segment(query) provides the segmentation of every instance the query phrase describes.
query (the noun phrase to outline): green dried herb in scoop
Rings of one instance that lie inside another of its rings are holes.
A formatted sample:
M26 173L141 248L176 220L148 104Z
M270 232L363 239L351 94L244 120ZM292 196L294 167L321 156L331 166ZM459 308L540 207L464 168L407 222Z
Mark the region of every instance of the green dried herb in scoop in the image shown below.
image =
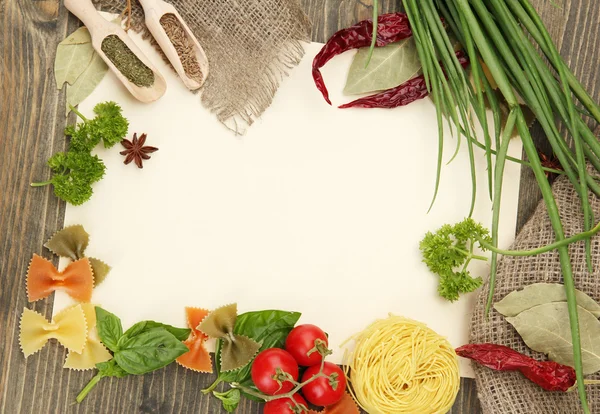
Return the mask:
M140 87L151 87L154 83L154 72L142 62L117 35L108 35L102 42L101 49L122 74L131 82Z

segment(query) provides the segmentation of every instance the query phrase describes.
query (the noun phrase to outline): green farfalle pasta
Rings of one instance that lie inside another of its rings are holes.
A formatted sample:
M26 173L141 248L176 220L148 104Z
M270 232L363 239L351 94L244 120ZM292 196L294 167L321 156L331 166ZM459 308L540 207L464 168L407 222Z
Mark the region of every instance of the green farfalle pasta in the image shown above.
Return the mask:
M84 253L89 243L89 234L87 233L82 225L71 225L73 226L68 226L57 232L43 245L56 255L68 258L74 261L85 257Z
M44 245L48 249L58 256L68 258L74 261L79 260L85 257L85 251L89 244L89 235L82 225L72 225L64 228L53 235ZM99 285L106 277L112 268L101 260L89 257L89 261L94 275L94 282L95 286Z
M205 319L199 324L198 329L209 337L220 339L222 341L220 366L222 371L225 372L238 369L249 363L259 350L261 345L249 337L233 333L237 317L237 304L233 303L216 309L209 313Z

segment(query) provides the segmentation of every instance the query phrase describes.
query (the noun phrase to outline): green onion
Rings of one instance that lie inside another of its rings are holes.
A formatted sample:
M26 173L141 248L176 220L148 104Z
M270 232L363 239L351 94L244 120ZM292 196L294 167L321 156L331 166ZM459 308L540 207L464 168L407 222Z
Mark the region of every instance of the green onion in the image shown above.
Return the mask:
M372 57L374 49L376 45L377 38L378 20L378 0L373 0L373 13L372 22L373 26L372 39L365 66L365 68L368 67Z
M600 122L600 108L576 79L559 54L540 18L528 0L406 0L404 4L413 31L427 86L438 111L439 135L438 160L434 199L440 182L443 142L442 115L452 123L457 131L458 146L463 135L468 145L473 182L475 187L473 146L484 150L488 169L488 188L492 196L492 266L490 274L490 288L486 310L487 314L493 300L498 254L510 253L498 249L497 245L504 164L507 160L520 162L531 167L541 190L556 237L556 243L538 249L537 254L552 248L558 250L566 290L579 395L584 412L589 413L583 381L582 361L572 268L566 244L585 239L588 267L591 263L590 238L599 228L591 228L594 219L588 199L589 190L600 196L600 186L595 175L588 170L587 162L600 172L600 144L582 117L587 113ZM519 99L535 114L564 170L581 199L585 232L565 238L558 208L540 160L526 122ZM441 21L441 16L454 37L460 41L469 56L474 86L470 83L468 72L461 67L454 53L449 35ZM528 161L521 161L507 156L508 144L515 124L521 137ZM483 63L487 66L509 108L509 117L502 133L500 105L483 70ZM486 118L485 97L494 115L495 140L491 140ZM472 113L484 129L484 142L477 141ZM574 145L572 150L567 137L560 135L558 121L564 122ZM584 107L585 111L578 109L578 102Z

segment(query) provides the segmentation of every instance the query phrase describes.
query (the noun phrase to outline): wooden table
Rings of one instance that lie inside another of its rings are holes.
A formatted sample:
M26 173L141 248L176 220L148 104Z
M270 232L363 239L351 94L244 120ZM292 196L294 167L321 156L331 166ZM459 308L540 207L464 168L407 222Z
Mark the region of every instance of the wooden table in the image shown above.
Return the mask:
M81 405L73 405L75 396L93 375L90 371L82 373L61 368L66 354L61 346L48 346L25 361L18 344L19 320L23 307L27 306L50 317L53 299L27 304L24 277L32 254L42 252L42 244L63 225L65 205L54 197L50 189L31 191L28 183L47 175L46 159L52 154L65 149L64 126L64 94L56 89L52 70L57 44L80 24L69 14L59 0L0 0L0 161L0 334L0 414L85 412L104 413L161 413L184 412L213 413L223 412L217 399L202 395L200 390L213 381L212 376L194 374L175 364L149 375L119 379L104 379ZM563 9L555 8L549 0L534 0L562 53L578 77L599 102L600 96L600 4L597 0L563 0ZM300 0L313 23L312 40L324 42L334 31L371 15L371 0ZM521 181L518 229L525 223L540 197L534 177L524 168ZM460 393L451 413L479 413L480 409L473 380L463 380ZM259 405L243 400L237 413L259 413ZM397 11L401 1L382 0L383 11ZM541 148L546 148L539 128L533 127Z

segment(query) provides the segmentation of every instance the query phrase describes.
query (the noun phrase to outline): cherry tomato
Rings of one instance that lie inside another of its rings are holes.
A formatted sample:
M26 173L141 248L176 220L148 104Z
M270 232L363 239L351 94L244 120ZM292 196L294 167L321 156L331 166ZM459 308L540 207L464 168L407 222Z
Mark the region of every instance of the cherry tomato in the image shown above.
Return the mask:
M281 398L279 399L270 401L265 404L263 414L295 414L299 411L293 409L297 406L288 398ZM293 395L293 398L297 403L302 405L306 408L308 408L308 404L305 400L300 394L297 393Z
M285 349L292 355L299 365L304 366L310 366L318 364L322 361L322 356L315 348L315 341L318 340L322 341L322 347L327 348L328 344L328 340L325 332L315 325L306 324L295 327L289 334L285 343Z
M313 381L307 384L302 388L302 392L305 398L311 403L318 406L328 406L336 403L343 397L346 387L346 378L343 371L336 365L329 362L325 362L323 372L328 377L320 377ZM306 381L310 378L319 373L320 365L315 365L308 368L305 372L302 378L302 382Z
M252 379L256 387L265 394L272 395L285 393L291 391L295 384L285 379L284 373L288 373L294 381L298 381L299 371L298 365L290 353L282 349L276 348L270 348L263 351L257 355L252 365L251 372ZM277 382L278 367L282 373L279 379L280 383Z

